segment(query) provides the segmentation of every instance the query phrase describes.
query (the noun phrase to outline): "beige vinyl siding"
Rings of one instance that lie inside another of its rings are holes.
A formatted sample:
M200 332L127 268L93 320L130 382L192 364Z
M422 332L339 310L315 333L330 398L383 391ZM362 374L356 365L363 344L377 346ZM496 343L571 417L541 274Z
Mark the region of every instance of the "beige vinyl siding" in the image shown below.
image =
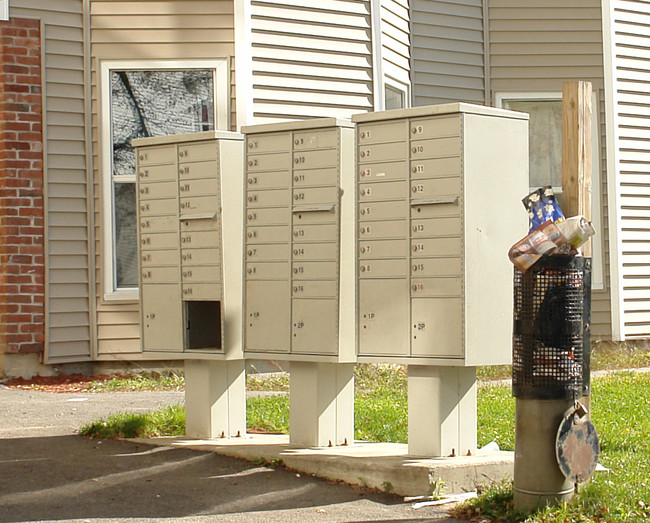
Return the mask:
M124 358L128 359L138 358L141 353L140 346L139 304L135 302L104 302L101 281L103 244L101 193L102 168L101 164L99 106L99 60L124 60L135 61L199 59L209 60L234 57L234 5L232 0L183 0L131 1L91 0L92 55L93 59L92 70L93 157L95 190L95 230L97 282L98 359ZM230 121L231 129L236 129L234 75L231 61L231 117Z
M617 157L616 168L619 196L618 209L620 224L618 235L620 257L618 261L622 292L620 297L623 328L622 339L650 338L650 98L650 2L645 1L613 0L614 13L612 41L614 60L614 78Z
M485 76L483 18L483 6L481 0L410 0L411 5L412 35L412 73L414 105L425 105L461 101L479 103L485 103Z
M411 58L409 0L381 0L380 10L381 14L381 36L382 70L383 74L410 88L411 83L410 78L410 62Z
M373 106L372 87L373 78L372 63L370 9L369 0L323 0L316 2L309 0L253 0L251 4L252 72L253 123L331 116L348 117L355 113L371 110Z
M598 95L599 107L593 109L599 113L601 161L601 193L602 231L597 231L603 240L607 250L607 200L605 143L603 48L600 4L599 0L527 0L515 3L504 0L490 0L489 5L490 76L492 96L499 92L561 92L564 81L591 81L594 90ZM603 256L605 277L604 290L592 291L592 339L611 339L611 327L608 258L606 249Z
M46 362L57 363L89 360L92 354L90 270L88 216L85 128L84 105L84 57L83 0L61 0L54 2L43 0L16 0L11 2L11 17L37 18L42 21L44 105L45 192L46 226L45 236L46 248Z

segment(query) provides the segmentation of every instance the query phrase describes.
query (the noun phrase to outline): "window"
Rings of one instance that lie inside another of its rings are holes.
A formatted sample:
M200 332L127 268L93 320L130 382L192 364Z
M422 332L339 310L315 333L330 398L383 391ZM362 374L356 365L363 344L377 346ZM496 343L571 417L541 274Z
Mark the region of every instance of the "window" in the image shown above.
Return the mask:
M398 109L409 107L408 98L408 87L404 84L387 76L384 79L384 106L385 110Z
M530 117L529 128L529 183L531 190L548 185L552 186L560 205L562 201L562 93L497 93L495 103L497 107L528 113ZM593 92L592 109L592 221L597 234L592 240L593 249L592 284L593 289L603 289L603 261L602 244L604 232L601 225L600 186L600 168L598 110L597 94Z
M102 63L101 73L103 130L103 149L104 271L104 299L137 298L138 272L135 182L135 154L131 142L136 138L196 132L227 128L228 102L227 61L222 61L198 62L191 61L178 63L164 62L135 63L126 62Z

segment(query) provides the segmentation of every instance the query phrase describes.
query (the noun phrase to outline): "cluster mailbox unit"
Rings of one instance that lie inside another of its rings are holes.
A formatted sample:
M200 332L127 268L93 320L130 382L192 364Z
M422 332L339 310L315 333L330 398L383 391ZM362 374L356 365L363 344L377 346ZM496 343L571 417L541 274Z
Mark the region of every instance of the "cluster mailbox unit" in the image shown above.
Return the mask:
M291 362L291 442L300 445L340 444L353 439L353 365L356 359L354 248L354 132L352 123L331 118L251 126L241 129L245 136L246 217L245 236L245 282L244 349L247 357L283 359Z
M133 141L136 152L137 194L142 340L143 352L151 357L185 359L187 423L187 435L206 437L245 434L245 383L243 354L241 349L242 291L241 287L242 259L241 249L243 224L242 173L243 137L239 133L221 132L203 132L191 134L137 139Z
M459 103L356 115L351 119L357 124L358 296L358 361L386 361L408 364L409 428L409 454L444 455L473 452L476 445L475 365L508 364L511 357L512 267L506 255L512 243L525 234L526 218L520 200L528 191L528 115L502 110Z

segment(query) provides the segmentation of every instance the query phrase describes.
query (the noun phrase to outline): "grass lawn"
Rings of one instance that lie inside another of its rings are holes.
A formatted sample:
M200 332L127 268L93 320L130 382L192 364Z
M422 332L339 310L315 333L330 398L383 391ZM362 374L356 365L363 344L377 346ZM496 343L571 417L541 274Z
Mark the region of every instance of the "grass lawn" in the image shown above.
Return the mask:
M650 521L650 373L619 372L610 376L594 378L592 382L592 419L598 431L601 443L600 463L611 471L597 473L589 484L583 487L572 504L536 513L528 521L553 522L581 522L585 521L633 522ZM391 365L373 365L366 368L360 365L355 377L355 427L357 440L407 442L407 378L403 367ZM478 390L478 443L480 447L495 440L503 450L514 450L514 401L509 387L497 384L483 384ZM160 412L145 416L145 420L135 421L133 415L120 415L111 420L97 422L82 429L82 433L96 437L151 435L182 435L184 431L184 411L178 410ZM247 421L249 428L287 432L289 423L289 397L285 395L248 398ZM512 485L504 484L485 490L480 498L458 509L458 514L479 519L490 517L495 521L524 521L511 511ZM283 382L279 388L287 388Z

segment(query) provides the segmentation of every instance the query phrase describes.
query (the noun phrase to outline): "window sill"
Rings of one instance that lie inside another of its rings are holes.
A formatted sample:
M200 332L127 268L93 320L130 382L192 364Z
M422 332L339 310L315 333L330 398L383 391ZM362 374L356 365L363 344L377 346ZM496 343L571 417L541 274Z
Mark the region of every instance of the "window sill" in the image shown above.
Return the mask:
M105 293L103 296L103 301L112 303L119 302L125 303L126 302L139 302L140 298L139 291L138 289L128 289L130 290L119 291L115 291L111 293Z

